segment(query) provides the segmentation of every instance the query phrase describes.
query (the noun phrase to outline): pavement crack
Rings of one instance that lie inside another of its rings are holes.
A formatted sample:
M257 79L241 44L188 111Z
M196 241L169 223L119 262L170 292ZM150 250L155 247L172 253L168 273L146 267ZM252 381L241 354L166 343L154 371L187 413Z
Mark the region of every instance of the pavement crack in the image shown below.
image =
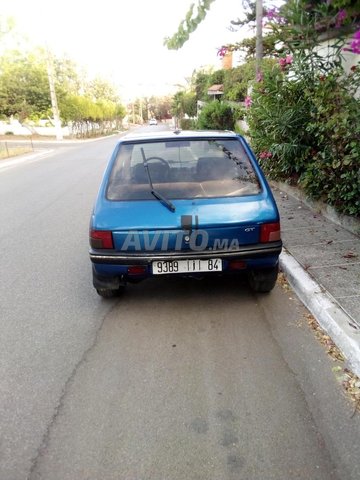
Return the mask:
M105 313L95 334L94 339L90 346L85 350L80 359L76 364L67 380L66 381L63 388L58 402L54 409L53 414L49 421L36 454L31 461L31 466L28 474L26 480L37 480L41 477L37 476L38 463L41 457L46 450L48 444L50 439L52 429L55 424L60 413L64 406L65 400L70 387L73 382L80 367L85 363L88 356L97 344L104 324L106 319L116 306L118 302L115 302L113 306Z

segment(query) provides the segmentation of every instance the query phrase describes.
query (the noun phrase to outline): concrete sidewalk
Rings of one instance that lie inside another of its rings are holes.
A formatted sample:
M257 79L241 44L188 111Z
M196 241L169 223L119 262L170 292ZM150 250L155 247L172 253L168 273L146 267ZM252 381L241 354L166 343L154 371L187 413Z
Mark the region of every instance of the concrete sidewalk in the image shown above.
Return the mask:
M356 235L311 209L299 200L274 185L272 189L280 212L284 251L281 256L280 264L290 283L300 298L313 314L320 324L329 334L345 356L354 373L360 376L360 238Z

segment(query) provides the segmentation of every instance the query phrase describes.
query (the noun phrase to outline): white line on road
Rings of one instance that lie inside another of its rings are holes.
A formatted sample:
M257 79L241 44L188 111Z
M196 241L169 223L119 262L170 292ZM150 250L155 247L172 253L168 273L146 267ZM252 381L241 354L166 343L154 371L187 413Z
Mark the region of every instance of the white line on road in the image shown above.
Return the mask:
M14 159L4 161L4 160L0 161L0 173L24 163L32 163L41 160L50 156L50 155L56 150L52 149L51 150L47 150L42 152L36 153L29 155L24 155L20 157L12 158Z

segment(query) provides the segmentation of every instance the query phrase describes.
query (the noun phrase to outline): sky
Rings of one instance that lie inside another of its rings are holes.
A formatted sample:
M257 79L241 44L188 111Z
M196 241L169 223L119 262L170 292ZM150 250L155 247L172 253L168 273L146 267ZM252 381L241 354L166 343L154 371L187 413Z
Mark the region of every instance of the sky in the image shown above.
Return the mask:
M190 77L194 70L212 65L216 69L221 68L221 62L216 50L224 44L239 41L242 35L238 32L230 32L230 21L242 15L242 0L215 0L210 9L205 20L201 23L185 45L179 51L169 51L163 44L164 38L172 36L185 16L191 3L197 3L197 0L105 0L101 1L80 0L0 0L0 11L2 15L10 15L15 18L17 30L28 36L30 44L47 46L57 56L67 55L92 76L100 75L110 81L117 87L122 98L126 100L136 97L173 93L179 88L175 85L186 85L186 79Z

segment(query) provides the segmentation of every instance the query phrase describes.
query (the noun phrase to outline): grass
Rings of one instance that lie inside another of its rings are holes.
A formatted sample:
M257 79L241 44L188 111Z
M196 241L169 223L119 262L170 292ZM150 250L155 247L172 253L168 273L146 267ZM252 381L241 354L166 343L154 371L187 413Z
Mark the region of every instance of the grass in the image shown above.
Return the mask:
M32 147L28 146L29 147L9 147L5 148L2 146L0 146L0 160L20 155L31 152L33 151Z

